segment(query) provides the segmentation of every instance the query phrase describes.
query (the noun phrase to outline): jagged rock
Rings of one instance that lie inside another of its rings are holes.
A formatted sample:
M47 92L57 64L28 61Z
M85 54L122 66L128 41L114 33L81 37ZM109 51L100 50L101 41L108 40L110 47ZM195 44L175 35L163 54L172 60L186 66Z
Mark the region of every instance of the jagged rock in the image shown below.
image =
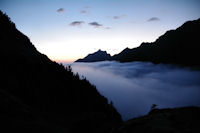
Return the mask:
M91 62L104 61L112 59L111 58L110 54L109 54L105 51L98 50L97 52L93 53L88 55L82 59L78 59L77 61L74 62Z

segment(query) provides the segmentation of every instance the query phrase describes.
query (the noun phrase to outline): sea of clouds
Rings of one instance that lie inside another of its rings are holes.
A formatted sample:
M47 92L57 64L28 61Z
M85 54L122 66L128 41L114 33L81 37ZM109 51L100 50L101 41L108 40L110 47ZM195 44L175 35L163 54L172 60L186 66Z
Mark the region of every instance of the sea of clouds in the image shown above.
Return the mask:
M121 63L113 61L104 61L106 62L86 63L75 63L71 64L74 72L78 72L80 76L81 75L85 76L91 83L95 85L100 93L109 99L113 101L114 105L122 116L124 120L143 115L149 112L152 104L156 104L158 108L178 107L189 106L200 106L200 71L192 70L188 68L181 68L173 65L155 64L147 62L141 62Z

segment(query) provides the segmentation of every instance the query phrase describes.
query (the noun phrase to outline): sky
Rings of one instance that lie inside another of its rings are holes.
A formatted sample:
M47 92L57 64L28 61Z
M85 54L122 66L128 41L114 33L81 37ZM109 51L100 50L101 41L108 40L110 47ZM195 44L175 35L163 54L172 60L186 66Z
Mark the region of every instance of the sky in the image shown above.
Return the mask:
M0 10L7 14L16 25L17 29L29 37L31 41L40 52L47 55L51 59L58 62L72 62L87 55L87 54L92 53L100 49L105 50L112 55L116 54L128 47L133 48L138 46L143 42L154 42L159 36L163 34L168 30L175 29L182 25L185 22L189 20L194 20L200 18L200 0L0 0Z

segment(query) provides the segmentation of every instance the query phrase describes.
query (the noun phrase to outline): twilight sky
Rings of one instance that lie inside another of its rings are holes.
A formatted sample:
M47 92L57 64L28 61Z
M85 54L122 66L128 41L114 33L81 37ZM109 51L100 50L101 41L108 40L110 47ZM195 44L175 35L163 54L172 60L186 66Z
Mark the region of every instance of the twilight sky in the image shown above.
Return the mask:
M89 53L95 52L99 49L105 50L112 55L118 53L122 50L127 47L131 48L139 46L141 42L151 42L156 40L160 35L164 34L167 30L174 29L182 25L186 21L200 18L200 0L0 0L0 9L7 14L16 25L19 30L29 37L31 41L39 51L47 55L51 59L60 62L71 62L77 59L85 56Z

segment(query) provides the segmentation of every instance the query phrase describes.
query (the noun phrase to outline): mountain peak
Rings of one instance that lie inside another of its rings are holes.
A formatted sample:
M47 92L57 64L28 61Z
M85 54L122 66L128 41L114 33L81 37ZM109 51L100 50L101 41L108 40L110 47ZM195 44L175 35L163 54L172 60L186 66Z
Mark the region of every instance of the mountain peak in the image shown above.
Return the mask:
M99 50L93 53L93 54L98 53L106 53L107 55L107 52L100 49Z
M100 49L96 52L101 52L103 50Z
M100 48L99 50L93 53L88 55L82 59L78 59L78 60L74 62L94 62L101 61L110 60L111 58L110 53L109 55L106 51L102 51Z

